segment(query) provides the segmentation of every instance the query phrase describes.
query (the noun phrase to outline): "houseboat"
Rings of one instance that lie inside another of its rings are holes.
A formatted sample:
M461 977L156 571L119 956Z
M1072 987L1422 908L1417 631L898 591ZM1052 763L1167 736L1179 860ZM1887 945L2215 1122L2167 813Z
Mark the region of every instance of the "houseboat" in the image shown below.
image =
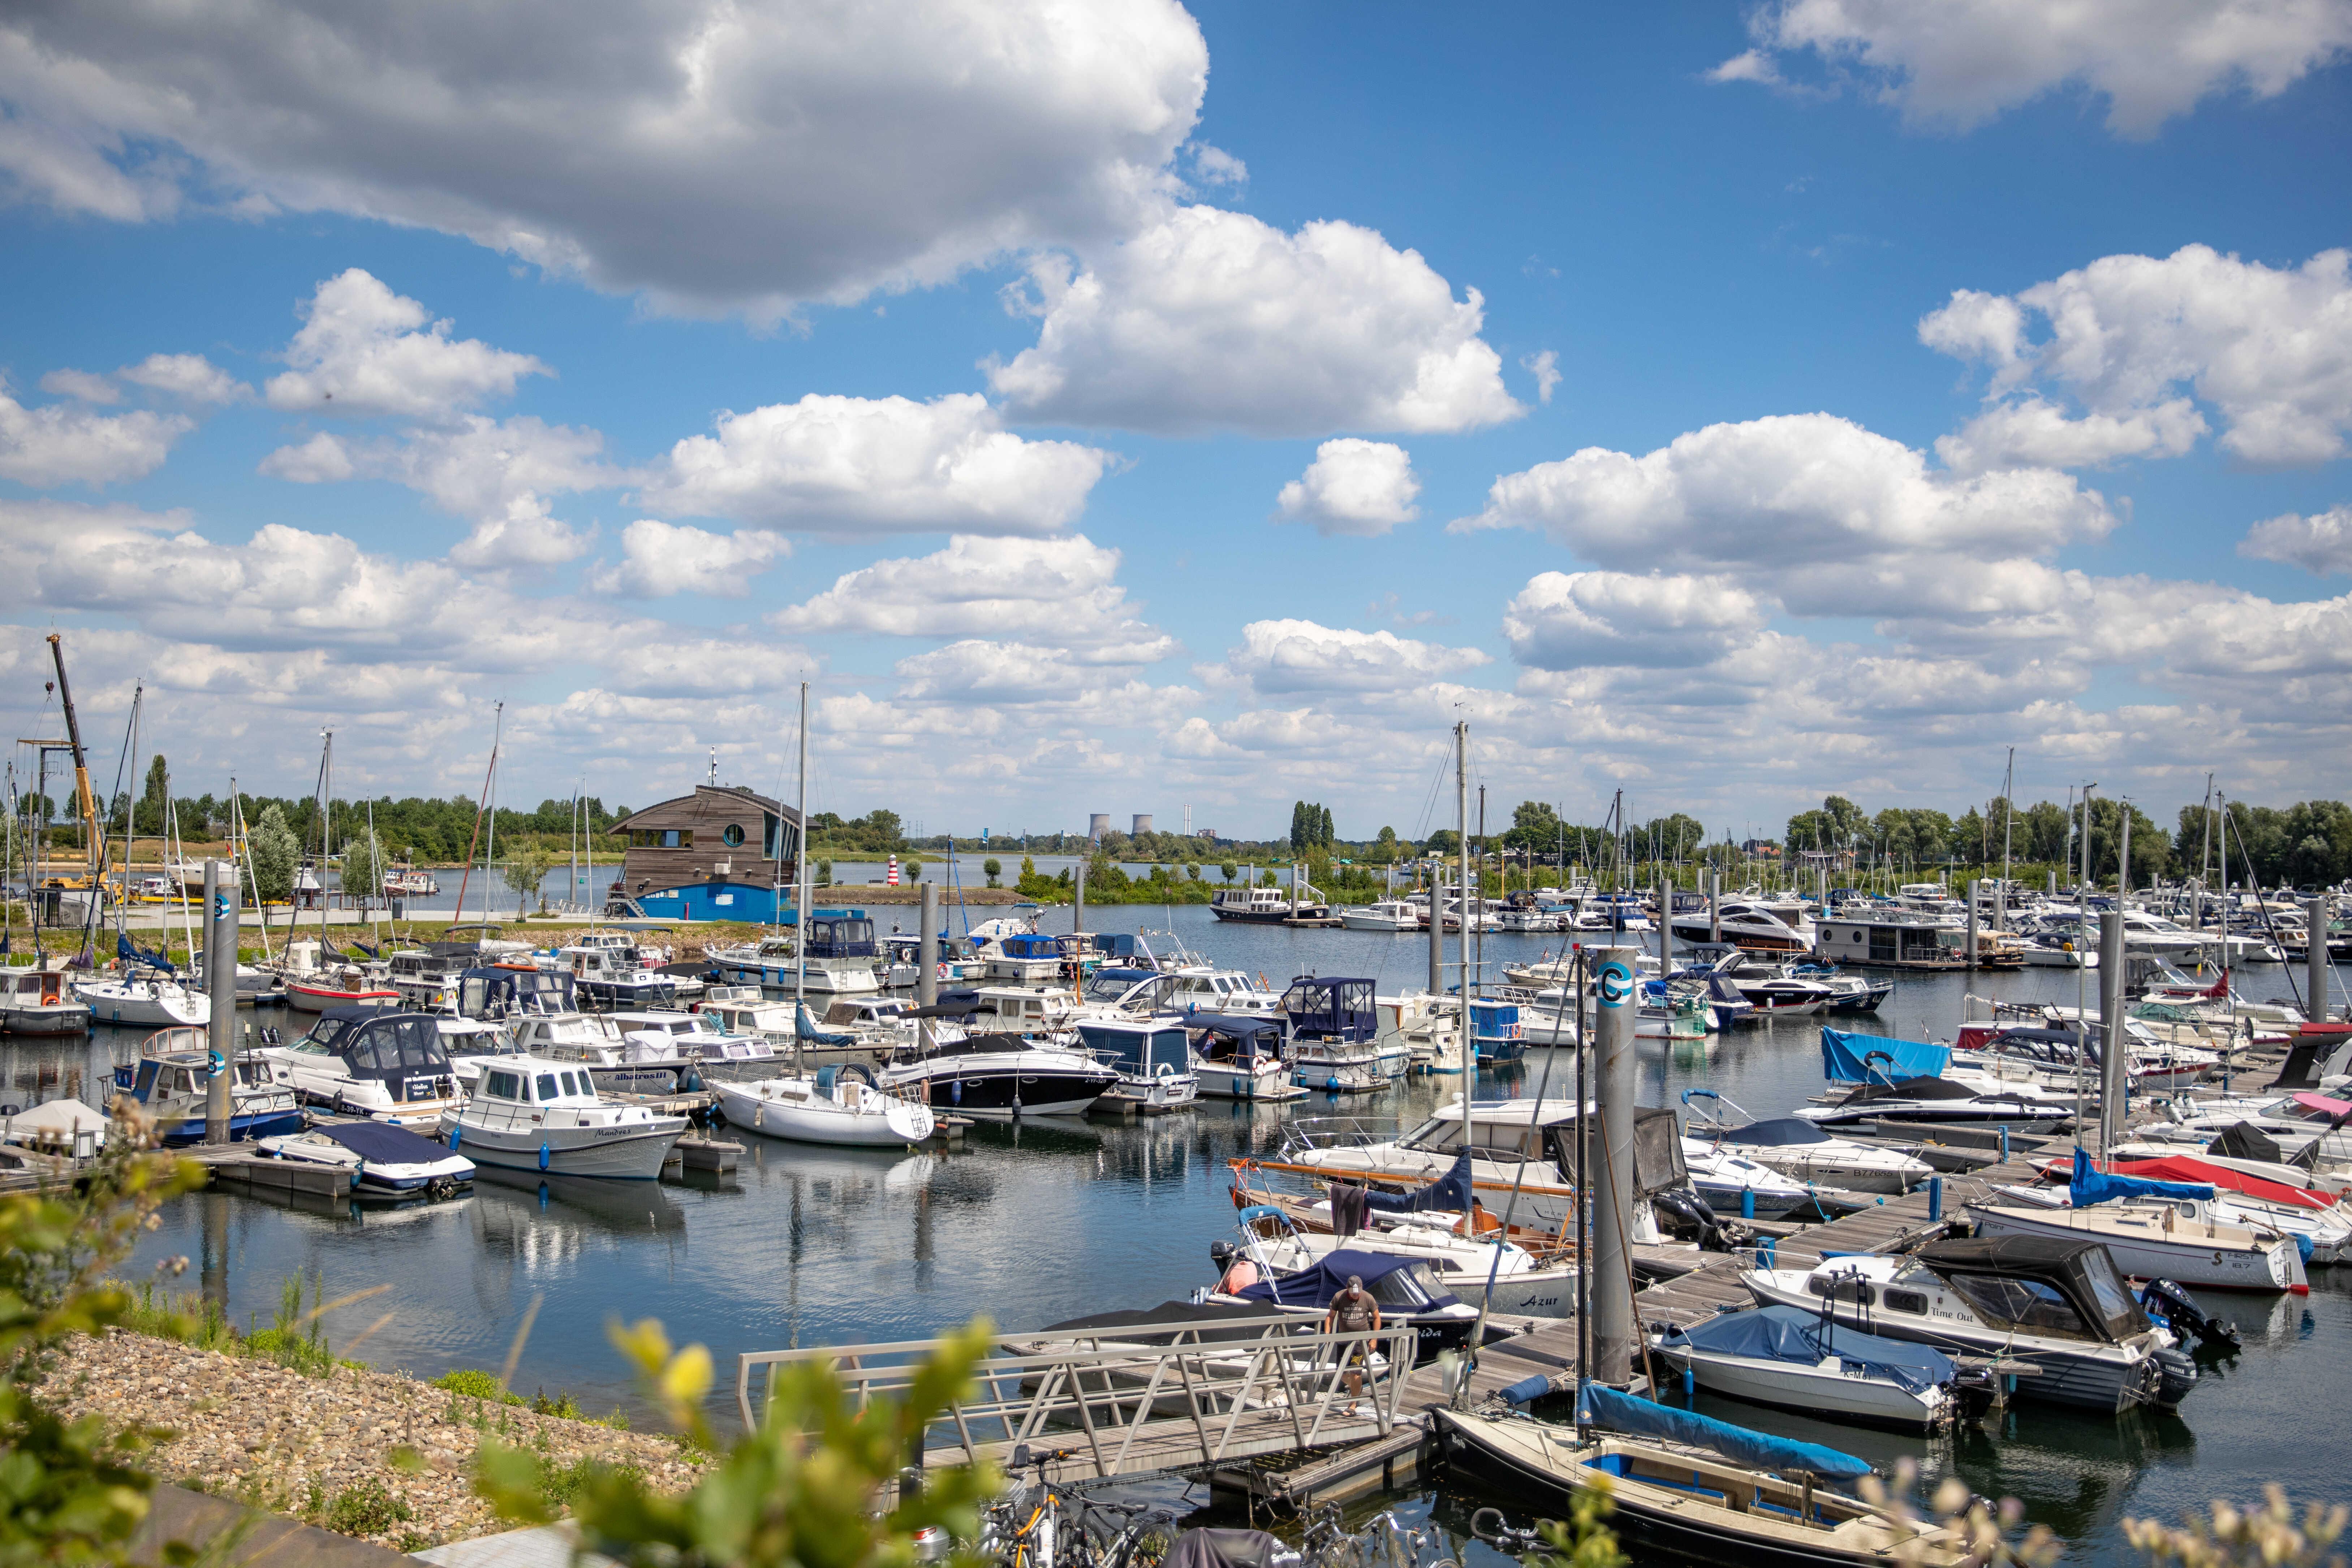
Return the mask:
M1977 952L1971 966L1968 951L1969 934L1965 926L1908 910L1885 909L1857 913L1850 904L1843 911L1814 921L1815 951L1822 959L1855 966L1942 970L2022 968L2025 961L2021 948L2007 933L1982 928L1976 933Z
M694 791L632 814L613 826L626 844L620 878L613 884L605 911L609 915L741 921L764 924L790 923L801 837L801 819L792 808L746 788L703 784Z

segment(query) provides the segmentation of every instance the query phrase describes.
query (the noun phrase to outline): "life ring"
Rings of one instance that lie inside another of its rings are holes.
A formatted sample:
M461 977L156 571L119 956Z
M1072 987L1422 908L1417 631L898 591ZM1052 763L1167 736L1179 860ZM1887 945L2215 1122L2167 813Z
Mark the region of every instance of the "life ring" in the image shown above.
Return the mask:
M950 966L945 961L940 961L936 964L935 978L940 980L946 980L950 978Z

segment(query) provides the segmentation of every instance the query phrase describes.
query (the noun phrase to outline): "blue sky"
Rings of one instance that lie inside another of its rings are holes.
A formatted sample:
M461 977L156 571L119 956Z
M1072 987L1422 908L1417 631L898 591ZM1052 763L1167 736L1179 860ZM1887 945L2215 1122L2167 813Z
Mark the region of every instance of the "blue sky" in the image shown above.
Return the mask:
M2345 264L2352 0L2247 5L2218 21L2149 0L2105 0L2026 21L1984 1L1481 11L1175 5L859 7L518 4L403 30L283 0L215 15L103 4L2 25L0 535L13 580L0 698L33 732L50 627L64 629L91 727L117 736L134 682L187 790L307 788L325 726L348 789L461 792L478 779L495 701L509 705L502 796L655 797L703 774L787 788L795 682L814 682L819 800L964 829L1078 826L1092 809L1273 833L1297 795L1330 803L1342 834L1422 830L1448 725L1468 717L1483 782L1595 819L1610 790L1743 831L1842 789L1872 805L1981 801L2014 745L2024 798L2095 777L2165 818L2214 771L2248 799L2341 795L2351 559L2352 296Z

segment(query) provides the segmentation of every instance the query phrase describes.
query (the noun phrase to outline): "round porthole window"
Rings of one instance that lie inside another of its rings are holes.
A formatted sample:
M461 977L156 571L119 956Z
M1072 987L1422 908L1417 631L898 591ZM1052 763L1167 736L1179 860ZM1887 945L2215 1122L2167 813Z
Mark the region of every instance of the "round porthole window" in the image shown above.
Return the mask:
M740 847L744 841L744 830L740 825L730 824L722 831L721 837L724 843L730 847Z

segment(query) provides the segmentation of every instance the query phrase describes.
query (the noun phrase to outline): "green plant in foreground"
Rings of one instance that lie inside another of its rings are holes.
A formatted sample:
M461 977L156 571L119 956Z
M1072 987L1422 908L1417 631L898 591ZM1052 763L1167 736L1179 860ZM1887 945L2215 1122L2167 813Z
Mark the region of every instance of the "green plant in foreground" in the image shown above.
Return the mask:
M380 1478L369 1475L338 1494L325 1510L323 1521L328 1529L356 1536L376 1536L388 1533L395 1524L412 1521L415 1515L404 1498L394 1495Z
M521 1398L507 1391L498 1378L484 1370L461 1368L451 1370L434 1379L428 1386L445 1390L458 1396L504 1405L521 1405Z
M2126 1540L2152 1564L2195 1568L2314 1568L2337 1559L2332 1553L2352 1518L2345 1505L2305 1504L2299 1520L2282 1488L2274 1484L2265 1487L2265 1504L2247 1510L2222 1500L2211 1504L2210 1521L2191 1515L2181 1528L2168 1527L2154 1520L2126 1518L2122 1524Z
M1570 1521L1542 1520L1536 1525L1547 1546L1522 1558L1525 1568L1625 1568L1631 1560L1622 1552L1615 1533L1603 1522L1615 1508L1608 1490L1608 1478L1601 1474L1592 1489L1573 1493Z
M568 1490L572 1513L593 1549L629 1565L749 1568L913 1568L916 1531L935 1525L966 1540L976 1532L980 1501L994 1491L998 1479L985 1466L928 1474L920 1490L880 1512L881 1497L930 1421L966 1388L990 1338L987 1324L978 1321L956 1336L921 1370L905 1400L877 1399L856 1409L829 1368L811 1362L777 1369L765 1423L736 1441L694 1488L677 1495L653 1491L640 1472L592 1461L551 1478L549 1467L529 1452L486 1441L477 1454L477 1489L511 1521L537 1523L555 1517L558 1490ZM710 1356L699 1344L674 1352L659 1323L649 1320L613 1333L674 1428L703 1449L712 1445L700 1404L713 1379Z

